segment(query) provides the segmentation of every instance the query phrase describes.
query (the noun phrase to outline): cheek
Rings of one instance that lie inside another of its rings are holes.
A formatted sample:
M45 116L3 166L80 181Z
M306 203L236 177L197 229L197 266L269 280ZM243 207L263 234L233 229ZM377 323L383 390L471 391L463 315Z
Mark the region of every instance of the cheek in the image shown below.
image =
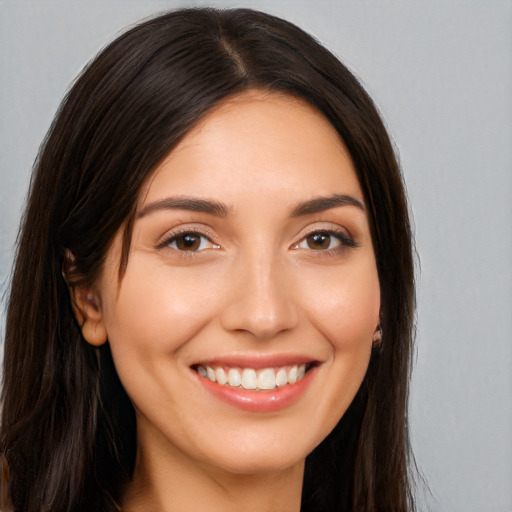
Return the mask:
M323 418L319 432L319 441L329 434L345 413L360 387L366 373L371 354L372 340L374 331L379 322L380 302L380 289L377 271L373 258L360 259L356 264L324 269L320 273L317 268L315 277L304 274L300 292L303 298L302 308L315 332L321 334L321 340L326 342L329 354L325 365L320 368L323 376L321 390L316 397L316 418ZM315 286L310 286L313 281Z
M369 264L350 269L326 273L323 277L317 275L315 280L316 286L308 288L304 286L307 307L311 321L332 345L333 349L356 350L360 344L366 345L371 342L374 331L379 322L380 306L380 289L377 270L370 260Z
M134 255L115 297L108 301L104 310L106 327L113 354L118 365L132 363L135 356L138 363L148 362L177 351L200 331L213 315L215 307L215 273L210 271L210 278L198 274L197 269L181 269L177 271L171 267L163 265L138 265L138 257Z

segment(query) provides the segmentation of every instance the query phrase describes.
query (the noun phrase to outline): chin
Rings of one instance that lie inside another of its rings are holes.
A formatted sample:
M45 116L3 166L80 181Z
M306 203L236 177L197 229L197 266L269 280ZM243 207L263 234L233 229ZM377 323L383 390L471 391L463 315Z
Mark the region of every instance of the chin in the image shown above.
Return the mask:
M235 457L220 461L222 464L217 463L218 467L228 473L236 475L245 475L250 476L259 475L264 476L303 468L306 455L296 458L291 458L288 453L286 458L281 457L281 454L274 453L265 454L259 454L259 456L249 457Z
M230 433L231 442L227 443L225 441L210 448L204 447L209 454L209 463L229 473L241 475L260 475L277 473L296 468L302 469L306 457L321 440L316 438L307 443L303 438L299 443L294 435L273 435L259 436L236 434ZM216 452L213 458L210 456Z

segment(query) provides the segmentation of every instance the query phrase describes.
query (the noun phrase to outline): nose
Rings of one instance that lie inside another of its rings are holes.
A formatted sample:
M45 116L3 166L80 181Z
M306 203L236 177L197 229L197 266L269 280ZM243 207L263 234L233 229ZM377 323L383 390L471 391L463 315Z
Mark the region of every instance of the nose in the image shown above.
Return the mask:
M227 304L221 316L221 320L224 330L246 332L260 339L268 339L274 337L281 332L293 329L297 324L299 317L293 293L293 285L288 274L276 257L266 256L261 253L250 258L240 259L236 263L230 282Z

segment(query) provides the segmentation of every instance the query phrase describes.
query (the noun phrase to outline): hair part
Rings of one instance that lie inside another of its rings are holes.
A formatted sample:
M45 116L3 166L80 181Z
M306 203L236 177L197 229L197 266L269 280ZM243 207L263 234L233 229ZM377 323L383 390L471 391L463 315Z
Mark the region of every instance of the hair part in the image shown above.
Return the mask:
M337 131L350 153L366 203L381 287L381 323L384 335L381 347L372 354L367 374L353 403L336 428L307 458L301 510L318 512L338 510L411 512L414 508L409 472L410 452L407 425L407 406L414 321L414 282L411 234L402 176L389 138L375 105L353 75L334 56L292 23L252 10L185 9L160 16L132 28L105 48L84 70L63 101L36 159L26 211L22 220L7 312L0 445L13 469L12 496L17 512L113 510L133 469L136 437L133 410L114 369L108 345L98 350L86 343L74 316L67 284L61 275L64 267L69 284L95 282L116 232L124 229L120 279L128 261L135 210L141 187L157 166L211 109L233 95L255 89L278 92L303 99L324 115Z

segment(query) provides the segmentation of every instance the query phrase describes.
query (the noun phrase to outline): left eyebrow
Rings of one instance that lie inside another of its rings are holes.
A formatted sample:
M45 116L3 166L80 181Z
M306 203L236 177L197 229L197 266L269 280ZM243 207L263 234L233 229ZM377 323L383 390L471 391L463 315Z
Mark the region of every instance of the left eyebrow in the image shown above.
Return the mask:
M295 217L322 212L334 208L342 206L355 206L364 212L365 208L364 204L353 196L341 194L332 194L334 195L323 197L318 197L298 204L292 211L291 217Z

